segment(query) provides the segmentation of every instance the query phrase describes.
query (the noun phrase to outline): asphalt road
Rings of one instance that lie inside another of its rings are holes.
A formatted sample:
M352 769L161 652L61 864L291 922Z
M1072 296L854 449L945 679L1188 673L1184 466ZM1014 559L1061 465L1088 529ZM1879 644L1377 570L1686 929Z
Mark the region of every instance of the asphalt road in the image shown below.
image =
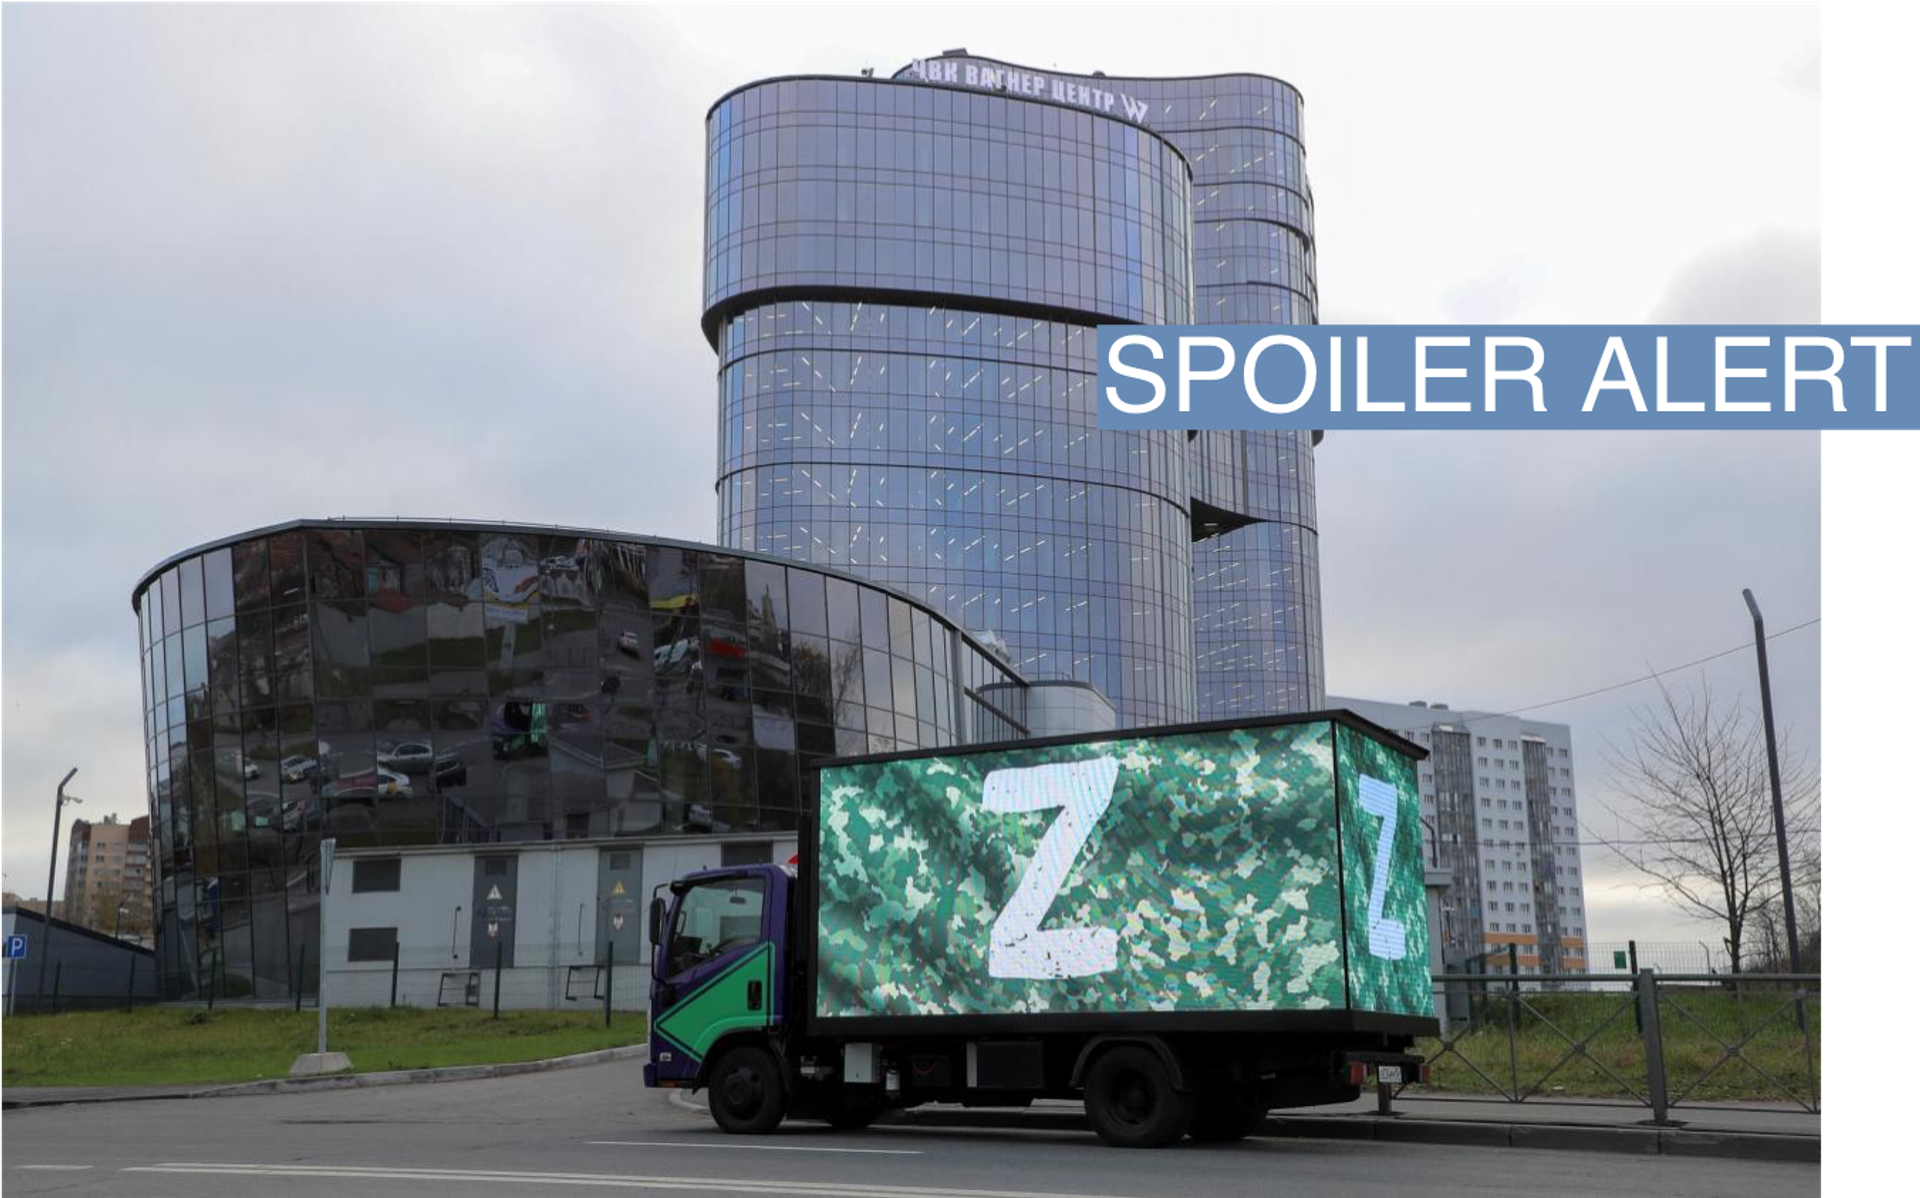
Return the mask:
M928 1198L1052 1198L1262 1195L1553 1195L1557 1198L1647 1193L1755 1198L1818 1193L1818 1166L1711 1159L1273 1138L1223 1147L1186 1146L1142 1153L1106 1149L1091 1134L898 1127L839 1134L813 1124L792 1124L770 1137L736 1138L719 1134L702 1114L641 1088L637 1061L483 1081L237 1098L153 1101L7 1111L2 1120L5 1193L240 1196L529 1194L632 1190L711 1194Z

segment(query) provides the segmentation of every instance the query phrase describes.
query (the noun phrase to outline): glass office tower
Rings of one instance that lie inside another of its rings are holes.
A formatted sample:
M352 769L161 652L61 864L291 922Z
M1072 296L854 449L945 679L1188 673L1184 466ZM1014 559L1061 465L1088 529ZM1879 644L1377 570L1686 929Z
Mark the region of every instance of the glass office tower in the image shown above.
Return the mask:
M1298 434L1105 433L1095 430L1095 327L1103 323L1310 322L1315 318L1310 202L1300 158L1298 92L1258 75L1153 81L1035 74L957 52L890 78L786 78L755 83L724 96L709 112L705 328L720 357L719 539L725 544L847 570L896 585L965 628L1004 642L1024 676L1088 681L1112 698L1123 725L1310 708L1322 700L1311 441ZM1128 95L1128 104L1074 102L1075 85Z

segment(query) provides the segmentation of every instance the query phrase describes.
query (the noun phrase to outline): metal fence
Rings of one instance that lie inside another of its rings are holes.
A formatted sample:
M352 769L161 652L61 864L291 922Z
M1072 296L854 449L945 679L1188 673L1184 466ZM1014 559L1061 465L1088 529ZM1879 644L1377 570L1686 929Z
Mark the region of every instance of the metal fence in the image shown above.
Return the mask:
M4 975L4 993L0 993L0 1011L6 1015L128 1008L157 1001L153 964L150 957L143 959L128 952L121 961L101 955L55 959L45 971L46 994L39 992L43 972L38 961L7 961Z
M646 963L636 963L631 945L623 955L618 946L602 945L598 953L573 941L555 944L521 941L509 945L500 941L474 959L471 951L455 956L443 945L418 950L396 945L379 952L330 950L325 963L329 1005L341 1007L409 1006L525 1010L530 1009L644 1011L648 1004L651 971ZM301 990L300 1004L311 1004L317 992L317 974Z
M1401 1093L1428 1098L1645 1106L1656 1124L1670 1122L1674 1110L1707 1109L1736 1102L1770 1101L1810 1113L1819 1111L1819 974L1662 973L1646 967L1636 974L1574 974L1522 976L1511 973L1434 974L1434 1005L1444 1028L1440 1037L1421 1046L1432 1067L1432 1084L1383 1088L1382 1103Z

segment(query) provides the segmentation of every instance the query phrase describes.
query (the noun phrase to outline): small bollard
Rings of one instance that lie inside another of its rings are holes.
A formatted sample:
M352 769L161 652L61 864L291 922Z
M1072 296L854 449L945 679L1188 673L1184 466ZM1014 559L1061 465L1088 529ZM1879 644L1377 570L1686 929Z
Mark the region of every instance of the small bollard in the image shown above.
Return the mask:
M492 1018L499 1019L500 1012L501 983L504 949L503 941L496 940L496 947L494 968L495 978Z

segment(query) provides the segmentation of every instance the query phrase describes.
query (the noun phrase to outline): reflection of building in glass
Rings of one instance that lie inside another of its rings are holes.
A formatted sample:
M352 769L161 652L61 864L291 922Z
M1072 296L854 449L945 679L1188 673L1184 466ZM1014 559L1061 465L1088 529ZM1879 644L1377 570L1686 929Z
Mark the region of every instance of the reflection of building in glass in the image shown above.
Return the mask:
M721 833L786 833L797 827L801 768L823 757L1023 735L1025 684L992 653L935 612L874 584L732 550L614 534L480 524L306 521L243 534L169 558L133 594L141 635L161 962L166 994L283 997L318 929L314 870L321 837L357 847Z
M1025 675L1088 681L1113 699L1123 724L1313 708L1323 701L1312 442L1302 434L1096 432L1093 329L1101 323L1310 323L1315 319L1312 208L1304 173L1298 92L1281 81L1247 74L1171 80L1034 74L956 52L886 79L780 78L727 94L709 111L705 327L720 357L720 538L727 544L839 568L897 585L969 630L1002 636Z

